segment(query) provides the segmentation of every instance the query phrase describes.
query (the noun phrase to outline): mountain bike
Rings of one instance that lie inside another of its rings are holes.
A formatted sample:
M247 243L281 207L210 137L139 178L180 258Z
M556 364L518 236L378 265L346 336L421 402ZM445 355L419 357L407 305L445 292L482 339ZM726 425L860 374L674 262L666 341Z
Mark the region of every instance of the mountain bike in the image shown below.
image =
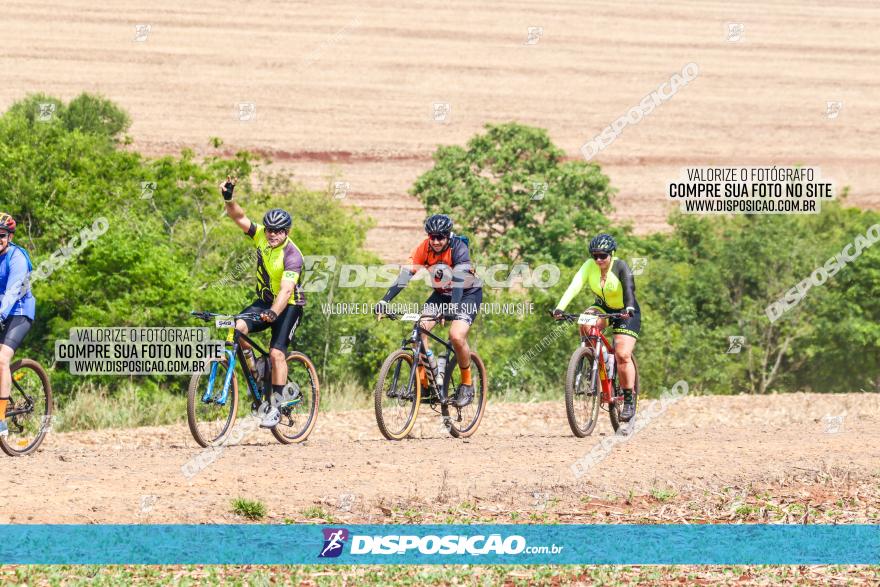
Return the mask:
M250 394L252 414L262 418L272 407L271 363L268 353L249 337L235 329L235 319L259 320L259 313L251 312L231 316L206 312L190 312L194 316L205 321L215 319L217 328L228 328L223 359L210 361L204 371L192 374L189 385L187 399L187 417L190 430L197 443L203 447L220 445L231 432L239 411L239 388L235 368L239 363ZM278 406L282 420L270 430L277 440L284 444L298 443L306 440L315 426L319 401L319 384L316 370L311 360L302 352L294 351L287 354L288 375L281 402ZM251 346L255 356L253 369L248 363L242 345L242 340Z
M402 347L388 356L381 367L374 396L375 413L378 426L384 437L390 440L402 440L412 431L421 404L426 404L434 411L442 415L445 428L454 438L465 438L471 436L479 426L484 412L487 389L487 378L484 363L476 352L471 352L471 365L477 370L473 374L474 396L473 401L460 409L453 404L455 398L450 396L448 390L457 388L460 377L455 351L449 342L437 336L422 326L422 320L438 320L452 317L435 314L423 314L411 313L400 316L387 312L388 319L415 322L410 335L403 340ZM437 355L438 366L442 366L442 372L435 373L429 366L422 334L426 335L441 345L445 350L445 355ZM419 363L425 367L428 383L427 388L423 390L418 371Z
M613 430L621 434L628 434L637 419L635 413L629 422L623 422L620 417L624 399L619 383L617 368L613 361L614 352L612 346L604 336L598 325L599 318L611 319L625 316L620 313L603 314L599 313L585 313L580 315L570 314L563 314L563 320L588 327L587 333L581 336L581 344L572 354L567 371L565 386L565 399L568 421L574 436L585 437L591 434L596 425L600 408L608 411ZM637 411L638 406L639 380L637 364L634 355L632 359L635 370L635 379L633 389L633 400ZM607 372L610 364L612 373Z
M22 456L32 453L38 449L51 426L53 410L54 410L51 387L47 371L36 361L29 359L21 359L11 364L11 385L10 396L6 411L6 421L8 428L8 437L0 437L0 447L8 456Z

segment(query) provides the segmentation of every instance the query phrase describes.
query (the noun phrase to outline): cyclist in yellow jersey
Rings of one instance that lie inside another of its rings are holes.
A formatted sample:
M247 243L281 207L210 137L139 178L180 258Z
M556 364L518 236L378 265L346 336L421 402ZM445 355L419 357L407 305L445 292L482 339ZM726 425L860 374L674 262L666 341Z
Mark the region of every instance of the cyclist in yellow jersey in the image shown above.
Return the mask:
M561 319L566 307L583 288L587 284L595 297L595 303L585 311L595 313L625 313L629 317L612 319L612 331L614 335L614 352L620 378L620 383L624 396L624 406L620 417L625 423L634 416L633 388L635 381L635 369L631 359L633 350L640 331L641 313L635 294L635 286L632 272L624 260L613 257L617 244L612 236L604 233L595 237L590 243L589 248L592 258L587 260L578 271L554 311L554 316L557 320ZM603 330L607 325L605 319L600 319L599 325Z
M259 332L271 327L270 356L272 379L272 393L271 408L261 422L261 427L272 428L281 420L277 405L296 397L285 397L285 393L290 393L286 386L288 371L286 359L288 347L302 318L305 299L302 286L303 254L287 235L293 223L290 214L282 209L270 209L264 216L262 225L252 222L238 203L232 198L236 179L228 177L219 187L224 200L227 214L252 240L257 249L257 275L256 300L240 313L259 313L260 321L237 319L235 328L245 334ZM247 343L242 340L242 346L248 347Z

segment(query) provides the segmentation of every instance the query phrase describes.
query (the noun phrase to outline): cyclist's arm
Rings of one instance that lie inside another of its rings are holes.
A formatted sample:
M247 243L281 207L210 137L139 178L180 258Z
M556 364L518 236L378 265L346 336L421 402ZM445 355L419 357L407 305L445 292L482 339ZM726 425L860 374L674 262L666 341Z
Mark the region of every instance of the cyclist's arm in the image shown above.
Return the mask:
M233 220L240 229L247 233L250 229L253 223L251 221L246 215L242 207L234 200L225 202L225 207L227 215Z
M26 294L28 290L27 286L28 272L27 263L22 254L14 254L15 250L11 247L8 247L6 255L13 255L9 259L9 271L5 290L2 294L2 301L0 301L0 320L5 320L15 304Z
M280 284L279 291L272 304L271 309L275 312L276 316L281 314L287 307L290 299L294 292L296 281L294 280L290 280L282 279Z
M284 255L284 270L281 277L279 291L274 300L272 306L272 310L278 315L285 310L295 290L297 284L302 273L304 263L304 259L300 251L294 245L287 243Z
M461 240L457 239L453 249L452 262L453 266L452 271L452 280L451 303L453 308L457 310L463 296L463 292L464 288L474 287L474 277L473 268L468 248Z
M623 291L624 308L635 308L635 289L634 278L631 270L623 259L616 259L614 265L614 272L618 278L622 285Z
M418 271L420 267L426 263L425 244L423 243L414 248L411 252L408 265L402 267L397 279L391 286L381 300L387 303L394 299L406 286L412 278Z
M583 288L587 281L587 269L589 260L584 263L575 275L570 284L557 305L557 309L561 310L565 310L568 305Z
M391 286L381 300L388 303L395 298L406 286L413 276L414 274L410 267L402 267L397 279Z

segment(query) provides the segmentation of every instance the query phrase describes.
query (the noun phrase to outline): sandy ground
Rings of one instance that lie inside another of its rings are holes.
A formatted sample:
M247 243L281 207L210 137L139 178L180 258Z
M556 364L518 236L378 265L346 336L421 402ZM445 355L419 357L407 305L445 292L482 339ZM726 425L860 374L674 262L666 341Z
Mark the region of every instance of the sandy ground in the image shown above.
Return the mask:
M208 137L225 139L223 150L261 149L312 188L326 189L335 180L351 184L344 200L363 207L379 223L369 236L369 247L394 261L419 238L423 209L407 192L414 179L431 166L431 155L437 144L462 144L486 123L513 120L547 128L555 142L574 159L582 145L690 61L699 64L699 77L597 156L618 189L616 219L631 221L640 233L664 229L670 205L664 195L666 185L685 165L816 165L839 186L852 186L851 204L880 210L880 99L880 36L880 4L866 0L833 3L777 1L627 3L583 2L395 2L371 6L358 2L203 1L196 4L167 0L121 0L109 4L85 0L6 0L0 10L0 109L30 92L43 91L68 100L83 91L100 92L123 106L132 115L134 146L149 154L175 153L184 146L209 154ZM238 103L255 103L256 118L240 122ZM443 123L433 120L433 103L449 103L449 115ZM740 41L728 42L727 22L744 25ZM837 118L826 117L827 101L844 103ZM536 44L527 44L528 27L543 27ZM136 41L136 24L150 25L150 31Z
M39 453L28 457L3 459L4 496L10 500L0 513L14 523L127 523L144 522L215 523L240 521L229 510L233 497L257 498L267 506L269 521L308 521L307 508L319 506L338 519L379 522L394 504L429 512L466 502L483 504L495 512L542 510L548 499L574 514L590 514L589 496L645 495L658 489L690 494L773 482L807 473L833 471L853 482L880 476L880 396L857 394L833 396L795 394L765 397L698 397L681 399L629 440L615 445L607 457L576 479L570 467L612 432L604 419L590 438L576 439L568 430L563 401L526 404L491 402L476 436L463 441L446 436L439 417L423 410L411 440L392 442L381 438L371 411L321 413L310 439L302 445L281 446L266 432L259 431L239 446L227 447L217 460L189 480L180 468L200 451L185 426L50 434ZM653 411L649 400L640 406L643 415ZM831 428L829 415L844 417Z

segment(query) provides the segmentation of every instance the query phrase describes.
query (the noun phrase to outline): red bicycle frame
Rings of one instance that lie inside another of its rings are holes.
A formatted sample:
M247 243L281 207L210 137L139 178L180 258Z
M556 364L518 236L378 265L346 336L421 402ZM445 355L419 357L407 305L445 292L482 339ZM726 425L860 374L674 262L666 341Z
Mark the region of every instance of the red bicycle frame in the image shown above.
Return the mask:
M595 340L595 356L598 363L602 393L601 402L607 404L611 404L614 400L613 387L612 382L607 372L605 358L606 353L613 353L613 348L597 325L597 323L594 323L588 327L585 335L582 329L582 344L586 345L593 340Z

